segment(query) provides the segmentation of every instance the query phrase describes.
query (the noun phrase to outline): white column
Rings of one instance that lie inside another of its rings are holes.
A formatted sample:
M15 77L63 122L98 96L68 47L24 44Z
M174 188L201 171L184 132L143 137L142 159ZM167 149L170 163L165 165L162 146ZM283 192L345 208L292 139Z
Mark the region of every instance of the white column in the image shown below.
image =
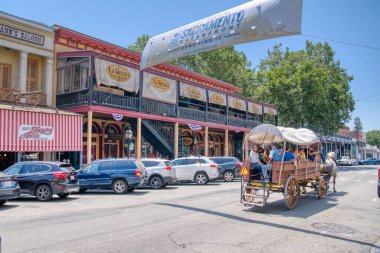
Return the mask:
M53 59L49 58L46 58L45 78L45 90L47 97L46 102L47 106L52 106L53 96Z
M228 156L229 154L228 143L229 145L228 134L228 129L225 129L225 135L224 150L224 156Z
M142 140L142 133L141 129L142 123L142 118L137 118L137 127L136 150L136 160L141 160Z
M20 51L20 63L19 80L19 87L21 92L25 92L26 91L27 77L27 61L28 53L23 51Z

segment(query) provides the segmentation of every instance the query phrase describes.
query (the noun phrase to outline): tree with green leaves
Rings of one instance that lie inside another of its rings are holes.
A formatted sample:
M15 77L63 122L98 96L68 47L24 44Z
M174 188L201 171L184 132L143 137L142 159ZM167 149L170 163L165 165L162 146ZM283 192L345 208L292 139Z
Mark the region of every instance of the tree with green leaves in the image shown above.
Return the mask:
M360 121L360 117L357 116L357 117L354 118L354 131L361 132L363 130L363 126L361 120Z
M333 135L350 120L350 115L354 109L355 103L349 85L354 78L346 73L348 72L340 66L340 62L334 59L334 52L328 43L320 43L314 44L307 40L305 49L293 52L287 48L284 50L281 45L277 45L269 52L267 57L261 61L255 75L254 83L250 88L248 92L253 98L270 103L274 104L279 106L279 125L298 128L303 127L311 129L323 135Z
M366 133L366 142L371 145L375 146L380 147L380 130L373 130Z
M279 124L291 127L306 127L324 135L332 135L348 122L355 105L349 84L353 79L334 57L336 55L328 43L320 43L314 44L307 40L305 49L293 52L287 48L284 50L281 45L276 45L260 63L256 72L251 66L244 52L240 52L231 46L204 52L194 55L187 56L171 61L172 64L233 84L242 88L242 95L279 106ZM141 53L149 39L149 35L143 35L129 48Z

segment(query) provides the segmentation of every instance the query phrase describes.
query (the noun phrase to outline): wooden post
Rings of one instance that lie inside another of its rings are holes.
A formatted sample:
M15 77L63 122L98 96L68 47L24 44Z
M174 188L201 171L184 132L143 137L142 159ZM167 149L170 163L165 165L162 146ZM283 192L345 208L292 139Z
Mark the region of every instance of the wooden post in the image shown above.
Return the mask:
M88 112L87 129L87 164L88 164L92 161L91 157L92 149L91 150L92 144L92 128L93 112L91 111Z
M225 129L225 135L224 150L224 156L228 156L228 143L229 145L228 138L228 129Z
M174 159L178 158L179 142L179 124L177 121L174 125L174 149L173 151Z
M243 162L246 158L247 160L249 156L249 151L248 140L246 140L246 138L248 134L245 131L244 136L243 142L244 148L244 153Z
M140 160L141 158L141 148L142 150L141 142L142 138L141 137L141 126L142 120L141 118L137 118L137 128L136 145L136 160Z
M207 158L209 156L209 152L208 139L208 126L205 126L205 130L204 143L204 150L205 150L204 154Z

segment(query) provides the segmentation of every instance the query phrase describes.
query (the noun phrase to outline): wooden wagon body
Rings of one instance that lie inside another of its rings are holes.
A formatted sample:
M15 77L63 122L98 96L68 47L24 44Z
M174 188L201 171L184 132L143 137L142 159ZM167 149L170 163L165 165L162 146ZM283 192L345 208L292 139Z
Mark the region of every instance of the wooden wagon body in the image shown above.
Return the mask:
M293 161L284 161L284 156L282 161L274 161L272 164L270 182L263 181L263 177L258 174L258 169L251 168L248 157L244 158L242 179L241 202L246 205L253 205L264 206L268 197L271 192L280 192L284 193L285 203L289 209L295 208L300 191L300 187L310 187L316 189L320 198L324 195L326 188L325 180L321 176L321 161L319 151L319 139L312 131L305 129L298 130L278 127L272 125L264 124L255 128L249 133L245 139L244 148L248 149L248 143L261 145L260 144L284 143L284 148L289 141L296 145L309 147L309 145L317 145L318 149L313 160L302 160L296 159ZM247 155L248 152L242 152Z

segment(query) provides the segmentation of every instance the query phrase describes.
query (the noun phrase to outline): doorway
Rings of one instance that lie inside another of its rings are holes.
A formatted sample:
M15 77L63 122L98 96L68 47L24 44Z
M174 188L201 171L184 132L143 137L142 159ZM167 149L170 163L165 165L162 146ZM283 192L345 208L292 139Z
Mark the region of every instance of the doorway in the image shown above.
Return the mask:
M106 159L109 158L117 158L118 156L118 144L116 143L105 143L104 146L104 155Z

